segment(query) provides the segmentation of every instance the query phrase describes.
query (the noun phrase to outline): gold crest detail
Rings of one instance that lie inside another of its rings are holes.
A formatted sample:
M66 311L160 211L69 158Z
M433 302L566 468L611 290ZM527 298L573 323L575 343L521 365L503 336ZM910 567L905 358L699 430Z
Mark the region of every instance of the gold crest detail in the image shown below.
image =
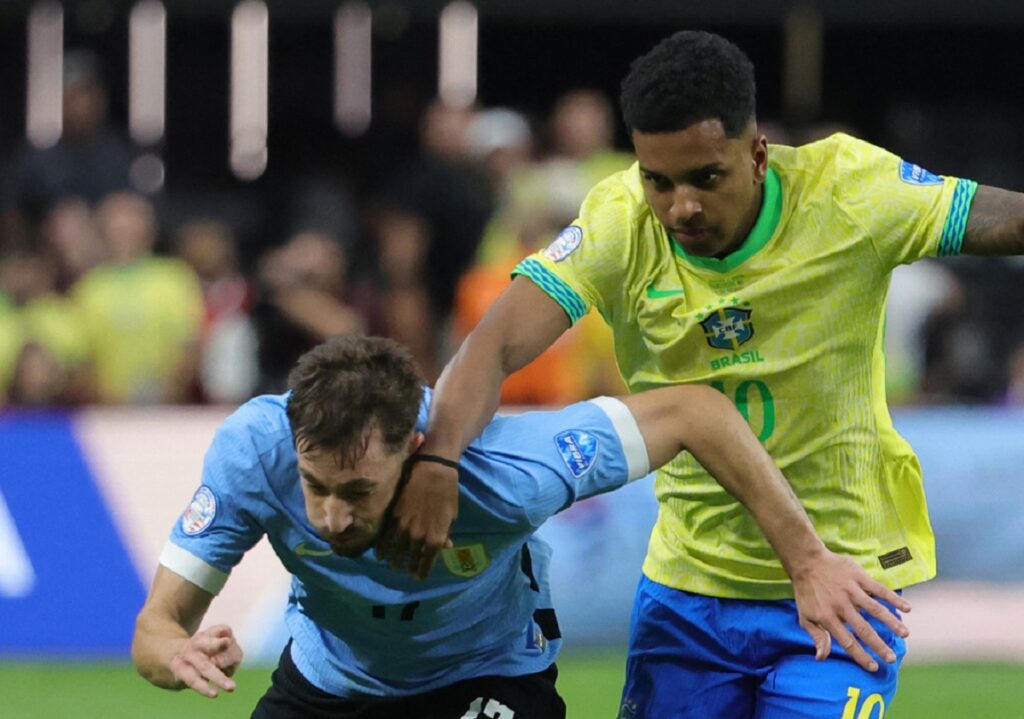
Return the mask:
M452 574L466 578L476 576L486 569L491 562L483 544L478 543L465 546L457 546L443 550L442 555L445 565Z

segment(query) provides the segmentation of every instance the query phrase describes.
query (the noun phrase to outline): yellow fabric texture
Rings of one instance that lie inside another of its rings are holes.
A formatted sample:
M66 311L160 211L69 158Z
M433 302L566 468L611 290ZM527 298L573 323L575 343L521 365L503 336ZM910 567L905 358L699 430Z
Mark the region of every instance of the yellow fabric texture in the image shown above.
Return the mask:
M583 232L577 247L565 256L566 243L532 255L517 267L554 297L571 317L595 306L613 330L619 368L632 392L678 383L701 383L716 387L734 401L789 480L824 541L831 549L854 557L872 576L895 589L923 581L935 575L934 540L925 504L920 466L909 445L894 430L885 400L882 329L890 272L898 264L937 254L956 197L964 217L975 185L968 181L925 174L925 182L908 181L898 156L842 134L803 147L770 146L769 162L775 185L777 223L752 236L732 255L719 261L685 257L647 207L636 165L600 183L588 195L574 224ZM691 456L685 453L657 473L659 513L643 568L647 577L669 586L710 596L772 600L792 596L792 584L749 513L710 477Z

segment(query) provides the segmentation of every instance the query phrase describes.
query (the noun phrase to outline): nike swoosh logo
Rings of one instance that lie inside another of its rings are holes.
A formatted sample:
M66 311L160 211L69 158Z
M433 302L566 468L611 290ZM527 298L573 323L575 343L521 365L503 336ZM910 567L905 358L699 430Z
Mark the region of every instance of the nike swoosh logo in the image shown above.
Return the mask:
M294 552L298 555L303 556L320 557L332 555L334 552L330 549L319 549L308 545L304 541L294 547Z
M653 299L669 297L684 294L685 290L683 289L678 289L658 290L654 288L654 283L652 282L646 289L646 293L648 297Z

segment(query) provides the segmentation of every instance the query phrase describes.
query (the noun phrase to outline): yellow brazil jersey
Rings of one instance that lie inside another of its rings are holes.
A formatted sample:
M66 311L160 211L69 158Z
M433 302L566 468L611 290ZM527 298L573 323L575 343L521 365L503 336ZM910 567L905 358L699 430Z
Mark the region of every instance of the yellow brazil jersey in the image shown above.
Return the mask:
M894 266L926 256L958 254L976 182L939 177L876 147L842 134L799 148L771 146L761 212L746 241L724 259L689 257L670 237L646 204L637 165L596 185L583 203L579 218L546 249L525 259L514 272L530 277L562 306L573 322L595 306L613 330L617 362L631 392L677 383L703 383L717 388L733 400L789 480L824 541L832 550L853 556L873 576L894 589L925 580L935 574L934 541L926 509L919 463L908 444L894 431L884 398L883 316L890 274ZM751 516L688 455L684 454L659 471L656 482L659 511L643 571L661 584L712 596L769 599L792 596L791 584Z
M147 257L126 266L105 265L90 271L73 288L72 297L77 309L95 373L101 401L119 403L149 403L161 401L165 389L184 358L187 347L198 339L203 313L201 289L193 271L183 262L174 258Z

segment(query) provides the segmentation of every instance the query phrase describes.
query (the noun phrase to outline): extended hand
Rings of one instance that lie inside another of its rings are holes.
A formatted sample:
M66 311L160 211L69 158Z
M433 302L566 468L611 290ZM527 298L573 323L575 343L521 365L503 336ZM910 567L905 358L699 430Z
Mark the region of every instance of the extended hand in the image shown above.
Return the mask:
M887 663L895 663L896 655L860 612L862 610L883 623L901 637L908 636L909 630L891 610L875 599L883 599L901 611L910 612L910 604L897 593L871 578L854 560L848 557L828 552L806 570L794 577L793 582L800 623L813 639L816 649L816 660L823 660L830 654L832 638L862 667L872 673L878 669L877 663L863 647L868 646Z
M206 697L213 698L219 696L218 687L231 693L236 687L236 683L230 678L242 661L243 653L236 641L230 628L225 625L218 625L200 631L190 637L178 653L170 662L170 667L178 681Z
M429 575L441 550L451 544L448 533L458 513L458 470L433 462L416 462L411 469L409 477L393 506L388 523L380 534L376 547L378 559L390 559L392 568L400 571L408 559L408 571L419 580Z

